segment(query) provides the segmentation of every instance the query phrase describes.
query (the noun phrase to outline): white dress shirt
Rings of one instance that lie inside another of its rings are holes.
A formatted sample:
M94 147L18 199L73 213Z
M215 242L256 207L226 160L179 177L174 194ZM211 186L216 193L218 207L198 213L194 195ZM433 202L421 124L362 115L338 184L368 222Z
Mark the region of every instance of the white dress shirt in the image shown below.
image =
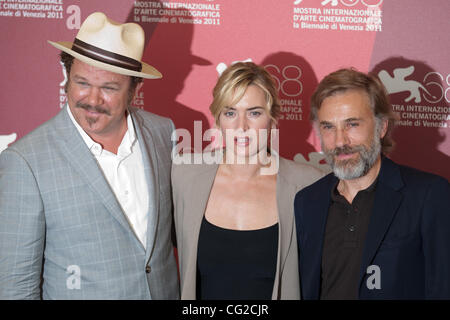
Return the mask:
M127 130L123 138L116 154L103 149L101 145L92 140L84 130L80 126L74 118L68 106L67 107L68 112L72 121L90 150L95 157L116 197L125 213L129 223L138 238L146 249L149 200L148 188L145 176L141 150L138 141L130 114L127 117Z

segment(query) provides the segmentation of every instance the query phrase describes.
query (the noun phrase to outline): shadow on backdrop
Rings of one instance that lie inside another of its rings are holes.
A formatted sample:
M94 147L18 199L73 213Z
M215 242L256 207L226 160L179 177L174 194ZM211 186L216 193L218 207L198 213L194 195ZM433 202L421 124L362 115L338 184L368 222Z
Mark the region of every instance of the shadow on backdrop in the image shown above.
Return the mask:
M446 132L450 129L431 126L434 125L445 124L449 125L449 121L439 120L448 118L450 112L440 113L426 111L430 107L443 107L448 110L449 104L446 100L443 79L439 74L424 62L411 60L401 57L392 57L381 62L374 67L371 72L380 78L390 94L390 101L394 109L400 116L400 120L393 133L393 139L397 145L389 155L390 158L402 164L440 175L450 179L450 159L449 155L439 150L438 146L446 140ZM422 118L414 118L417 117L430 117L430 119Z
M266 56L261 63L272 75L280 87L279 94L282 110L283 119L280 119L278 125L280 136L280 155L289 159L293 159L296 154L301 153L306 160L309 161L309 153L315 152L315 148L307 140L311 133L312 127L309 120L310 98L318 83L316 76L310 64L302 57L290 52L277 52ZM301 108L301 113L299 108L299 104Z
M192 54L191 50L191 46L194 30L194 24L183 24L179 23L176 17L176 23L170 22L173 17L169 16L155 16L168 18L169 22L136 22L135 20L134 8L131 9L127 21L130 22L135 22L142 26L145 32L146 38L146 45L143 57L143 61L145 61L159 70L163 75L163 79L153 80L146 80L144 86L137 95L143 95L145 102L144 110L172 119L176 127L188 129L191 133L193 142L194 121L202 121L202 125L203 131L209 128L209 124L207 118L203 113L193 109L177 101L177 97L182 91L184 87L184 83L191 71L194 65L206 66L213 64L207 60ZM184 18L190 19L188 10L179 7L177 11L181 12ZM153 7L149 4L162 3L154 0L152 1L139 1L149 3L148 8Z

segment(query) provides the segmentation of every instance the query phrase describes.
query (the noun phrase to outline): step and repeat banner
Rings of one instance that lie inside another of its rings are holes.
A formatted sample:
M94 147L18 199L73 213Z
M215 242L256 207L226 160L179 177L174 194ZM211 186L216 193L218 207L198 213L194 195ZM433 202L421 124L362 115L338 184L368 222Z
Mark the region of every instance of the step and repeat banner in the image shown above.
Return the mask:
M309 99L317 84L325 75L342 67L354 67L361 71L377 73L390 94L393 110L399 114L399 121L393 137L398 145L389 157L401 163L450 178L450 40L450 1L446 0L216 0L95 0L85 1L63 0L0 0L1 85L0 96L0 151L58 113L66 102L64 87L66 76L58 57L59 51L48 44L47 40L72 42L82 22L92 12L101 11L114 20L121 22L137 22L146 32L146 47L143 59L162 72L163 78L159 80L147 80L133 102L135 106L171 118L177 127L204 132L215 125L208 108L212 100L212 91L220 72L233 62L251 60L266 67L277 83L282 106L282 115L279 122L281 155L299 162L305 162L324 168L318 140L309 121Z

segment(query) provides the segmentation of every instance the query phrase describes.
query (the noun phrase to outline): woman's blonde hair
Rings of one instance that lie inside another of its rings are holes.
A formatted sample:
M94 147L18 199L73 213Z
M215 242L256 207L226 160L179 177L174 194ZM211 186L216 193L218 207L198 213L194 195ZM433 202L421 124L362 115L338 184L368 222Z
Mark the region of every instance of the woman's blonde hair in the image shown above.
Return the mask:
M259 66L252 62L237 62L228 67L219 78L217 83L213 91L213 101L210 106L210 110L215 119L217 125L218 124L220 115L224 109L237 103L242 97L250 85L254 85L262 89L265 94L266 100L266 105L264 106L272 120L276 123L279 117L280 111L280 107L277 90L275 83L271 75L261 66Z

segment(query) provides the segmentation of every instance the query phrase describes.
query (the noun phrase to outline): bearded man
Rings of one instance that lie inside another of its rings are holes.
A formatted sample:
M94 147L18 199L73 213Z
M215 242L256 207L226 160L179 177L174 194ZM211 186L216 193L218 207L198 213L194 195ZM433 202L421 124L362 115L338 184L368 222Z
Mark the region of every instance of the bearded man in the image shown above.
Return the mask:
M441 177L396 164L385 156L393 145L390 135L395 123L395 115L392 111L386 90L378 78L351 69L341 69L326 76L319 84L311 99L311 119L321 142L322 149L333 172L298 193L294 203L299 254L299 266L302 298L308 299L450 299L450 189L448 181Z

